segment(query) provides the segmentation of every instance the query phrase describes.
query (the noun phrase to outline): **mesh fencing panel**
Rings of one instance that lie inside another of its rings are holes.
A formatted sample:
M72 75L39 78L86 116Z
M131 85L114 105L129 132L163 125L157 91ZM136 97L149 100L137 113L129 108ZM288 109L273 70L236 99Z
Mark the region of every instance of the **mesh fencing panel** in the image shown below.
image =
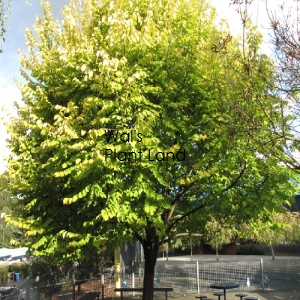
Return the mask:
M276 260L263 262L263 267L264 287L266 288L282 290L287 290L296 291L300 289L300 259L287 259L283 260L277 259Z
M273 261L262 261L222 262L199 262L197 267L197 262L181 263L168 262L157 265L155 273L154 286L167 287L172 287L176 293L194 293L198 291L212 291L210 285L214 282L234 282L239 284L239 290L244 291L251 291L264 289L285 290L300 290L300 259L277 259ZM131 274L121 274L121 285L131 287L133 286L138 287L143 287L143 270L142 272Z
M266 289L281 290L300 291L300 258L288 259L277 259L275 260L251 261L209 262L181 262L167 261L158 263L155 270L154 287L172 287L175 294L194 294L198 292L210 292L214 290L209 287L214 282L234 282L240 285L238 290L243 291L250 291ZM22 300L39 300L43 299L60 300L66 300L79 299L84 293L92 291L104 292L103 298L115 296L114 291L115 285L113 272L101 274L97 274L90 270L73 270L65 273L49 273L26 281L23 286L15 289L4 299L9 300L19 299ZM143 287L144 268L137 268L133 274L125 270L121 274L121 287Z

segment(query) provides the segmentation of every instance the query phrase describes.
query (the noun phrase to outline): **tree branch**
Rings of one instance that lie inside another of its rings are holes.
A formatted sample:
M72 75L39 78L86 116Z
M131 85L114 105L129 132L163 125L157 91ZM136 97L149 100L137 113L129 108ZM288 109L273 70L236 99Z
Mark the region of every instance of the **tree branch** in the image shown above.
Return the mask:
M236 177L234 181L232 181L230 185L225 188L224 191L227 191L235 186L243 175L247 167L247 166L245 161L242 169L241 171L240 169L240 172L237 177Z

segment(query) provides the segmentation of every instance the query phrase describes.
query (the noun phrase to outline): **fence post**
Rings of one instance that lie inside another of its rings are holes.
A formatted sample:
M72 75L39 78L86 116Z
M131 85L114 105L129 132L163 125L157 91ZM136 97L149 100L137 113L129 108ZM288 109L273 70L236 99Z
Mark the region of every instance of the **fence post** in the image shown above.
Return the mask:
M36 278L36 282L38 282L37 286L38 285L37 287L38 295L39 299L41 295L41 291L40 286L41 286L40 279L40 274L38 271L38 274Z
M114 274L115 288L121 288L121 260L120 247L117 247L114 252L114 267L115 265ZM120 297L120 292L116 292L116 296ZM123 276L123 271L122 274Z
M75 295L75 274L73 271L72 277L73 291L73 300L75 300L76 296Z
M261 257L260 263L261 273L262 287L262 291L264 291L264 273L263 264L263 260Z
M197 282L197 292L199 296L200 293L200 289L199 274L199 264L197 260L196 264L196 268Z
M104 275L102 272L101 279L101 283L102 285L101 284L102 292L102 300L104 299Z
M135 285L135 276L133 271L132 276L132 286L134 289ZM133 290L133 296L135 296L135 292Z

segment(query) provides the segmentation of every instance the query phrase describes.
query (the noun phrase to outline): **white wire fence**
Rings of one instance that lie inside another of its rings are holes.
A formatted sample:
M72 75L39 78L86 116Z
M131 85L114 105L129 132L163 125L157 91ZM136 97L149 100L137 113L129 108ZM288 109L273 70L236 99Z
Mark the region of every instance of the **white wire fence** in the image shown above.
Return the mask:
M174 290L174 294L193 294L213 291L209 286L214 282L234 282L239 284L238 290L243 291L258 291L270 289L281 291L300 291L300 258L282 259L277 259L273 261L261 259L256 261L204 262L197 261L185 262L164 261L158 263L155 272L154 287L172 287ZM39 300L43 299L56 300L79 300L83 293L91 291L97 291L101 292L101 298L104 299L109 296L114 296L114 290L115 286L113 273L98 274L88 270L81 271L77 269L76 273L49 273L34 279L29 280L21 287L15 289L11 295L7 295L5 299L10 300L14 299ZM144 268L122 268L121 279L121 285L124 287L143 287L143 282Z
M186 262L173 264L172 262L166 262L157 266L155 273L155 286L168 287L172 287L176 293L182 293L187 294L213 290L209 286L214 282L234 282L239 284L239 290L242 291L267 290L266 289L300 291L300 259L295 259L277 259L273 261L261 259L257 261L227 262ZM139 272L128 274L122 274L122 286L128 286L143 287L143 269L140 269Z

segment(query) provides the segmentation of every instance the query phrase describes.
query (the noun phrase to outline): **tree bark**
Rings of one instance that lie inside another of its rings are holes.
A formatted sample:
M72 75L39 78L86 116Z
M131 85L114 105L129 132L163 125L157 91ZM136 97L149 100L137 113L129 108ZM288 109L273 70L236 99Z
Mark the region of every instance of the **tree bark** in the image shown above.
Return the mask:
M272 255L272 260L275 260L275 255L273 246L272 242L270 242L270 246Z
M143 300L153 300L154 277L155 273L155 269L159 247L159 239L157 235L155 233L155 229L150 229L147 233L146 239L144 240L143 244L145 263L144 277L143 294Z

